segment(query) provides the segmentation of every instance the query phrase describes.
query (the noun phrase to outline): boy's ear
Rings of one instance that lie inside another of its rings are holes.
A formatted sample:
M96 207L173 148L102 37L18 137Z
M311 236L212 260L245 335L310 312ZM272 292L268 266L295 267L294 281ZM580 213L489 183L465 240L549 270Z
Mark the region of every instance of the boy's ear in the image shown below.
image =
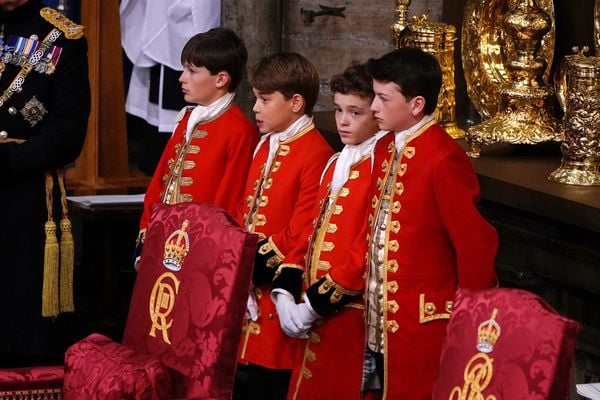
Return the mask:
M231 81L231 77L228 72L224 71L221 71L217 73L216 87L220 89L227 88L229 84Z
M425 101L424 97L420 96L417 96L412 99L412 115L416 117L417 116L423 113L425 106L426 101Z
M292 110L294 113L298 113L303 111L304 110L305 102L303 96L299 94L295 93L296 94L293 94L291 99L292 103Z

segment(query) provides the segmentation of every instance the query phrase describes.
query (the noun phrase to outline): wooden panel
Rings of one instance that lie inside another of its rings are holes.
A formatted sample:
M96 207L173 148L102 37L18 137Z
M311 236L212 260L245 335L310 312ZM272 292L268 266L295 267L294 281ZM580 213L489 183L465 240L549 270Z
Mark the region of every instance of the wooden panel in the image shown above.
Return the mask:
M66 175L70 189L80 193L95 191L99 189L140 187L145 188L149 178L131 178L128 162L128 149L125 116L123 72L120 31L119 0L82 0L82 12L81 23L85 26L88 45L89 76L91 91L91 111L89 119L87 137L81 154L75 163L75 168L70 169Z

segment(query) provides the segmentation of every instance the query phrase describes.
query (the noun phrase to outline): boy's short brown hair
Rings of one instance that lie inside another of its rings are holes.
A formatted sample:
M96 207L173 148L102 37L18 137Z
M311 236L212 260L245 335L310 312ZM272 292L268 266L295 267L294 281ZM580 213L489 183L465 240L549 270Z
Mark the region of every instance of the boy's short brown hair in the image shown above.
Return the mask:
M372 79L368 73L364 64L353 64L345 69L344 73L331 77L330 86L332 94L339 93L345 95L355 95L370 100L374 98Z
M277 91L283 94L285 98L289 99L295 94L301 95L304 99L305 104L304 113L308 115L312 115L312 111L317 99L319 91L319 77L315 66L308 60L300 54L292 52L281 52L262 58L252 69L250 75L250 82L253 88L263 93L272 93Z
M234 92L243 77L248 56L247 50L243 42L231 29L225 28L213 28L206 32L194 35L185 45L182 51L181 58L181 63L184 65L188 63L198 67L204 67L213 75L225 70L232 78L228 88L228 92Z

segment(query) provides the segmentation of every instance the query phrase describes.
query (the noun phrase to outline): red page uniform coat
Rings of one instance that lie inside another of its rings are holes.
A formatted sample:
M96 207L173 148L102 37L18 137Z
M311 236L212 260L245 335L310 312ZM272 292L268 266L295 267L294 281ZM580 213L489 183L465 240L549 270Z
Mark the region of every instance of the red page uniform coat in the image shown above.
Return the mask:
M317 288L307 294L314 309L323 315L338 311L315 323L309 333L309 339L305 345L302 359L294 368L288 397L292 399L312 399L356 398L360 395L365 341L364 312L364 278L367 271L366 258L367 254L366 229L367 213L370 209L369 194L371 175L371 156L365 156L351 167L348 179L336 193L331 194L331 184L336 162L331 163L325 172L317 197L318 203L313 212L314 218L306 261L309 270L307 275L309 287ZM377 146L385 151L386 146Z
M287 256L302 238L302 234L311 223L312 209L323 169L333 150L311 123L307 128L286 140L281 142L271 165L270 171L263 173L269 150L269 140L265 141L257 151L251 165L244 196L245 202L239 207L238 220L252 232L258 233L263 237L270 237L279 254L285 256L285 262L279 268L296 268L303 264L302 259L291 259ZM302 340L289 337L281 330L275 307L270 298L270 284L255 288L259 312L258 321L249 321L244 328L240 346L239 360L243 363L251 363L273 369L291 369L295 358L299 355Z
M252 153L258 140L258 135L255 128L238 106L234 104L217 117L209 121L199 123L191 134L190 141L186 144L186 125L194 107L187 107L172 136L168 142L145 195L143 212L139 228L144 232L148 225L152 205L158 202L173 204L189 202L217 204L225 209L231 216L235 215L235 208L241 199L247 172L252 159Z
M368 220L371 229L369 249L371 267L375 265L382 271L379 297L382 306L380 310L384 364L384 399L430 399L438 368L442 343L457 288L481 289L496 286L494 263L498 240L496 230L483 219L476 208L479 197L479 186L472 166L461 147L437 124L429 123L406 139L406 144L395 161L395 142L389 141L386 156L375 160L373 174L374 193ZM386 186L391 187L388 217L380 226L376 226ZM376 237L377 232L385 239L383 244Z

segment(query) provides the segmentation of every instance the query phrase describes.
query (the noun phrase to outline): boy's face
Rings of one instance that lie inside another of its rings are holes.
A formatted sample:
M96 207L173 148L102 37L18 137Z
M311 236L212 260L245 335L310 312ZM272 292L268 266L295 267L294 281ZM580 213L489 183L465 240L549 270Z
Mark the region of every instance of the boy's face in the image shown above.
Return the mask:
M261 133L278 132L282 132L292 124L300 116L297 111L294 97L286 99L282 93L278 91L271 93L263 93L253 88L253 92L256 99L253 109L255 116L257 127Z
M192 64L186 63L178 81L181 83L185 101L188 103L198 104L204 106L208 106L222 96L222 92L218 89L217 82L219 78L218 74L212 75L206 67L198 67Z
M370 99L353 94L343 94L335 92L333 101L335 112L335 117L338 133L342 142L346 145L355 145L361 143L374 135L378 129L378 125L370 109Z
M373 87L375 94L371 107L380 129L394 131L402 131L411 127L420 120L422 110L421 101L414 101L423 97L416 97L409 100L401 93L400 88L395 82L384 82L373 80Z

